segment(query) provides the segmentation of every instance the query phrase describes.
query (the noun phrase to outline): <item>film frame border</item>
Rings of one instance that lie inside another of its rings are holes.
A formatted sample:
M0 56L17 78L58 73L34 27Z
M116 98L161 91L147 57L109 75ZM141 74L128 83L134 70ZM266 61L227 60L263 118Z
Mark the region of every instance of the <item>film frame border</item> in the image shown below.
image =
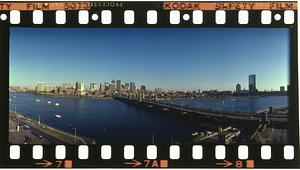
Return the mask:
M276 21L273 14L279 14L284 17L284 10L272 10L272 20L270 24L261 24L261 10L249 10L249 24L238 24L238 10L226 10L226 22L223 24L216 24L215 21L216 10L203 10L203 24L194 24L190 21L185 21L182 19L184 14L192 15L193 10L180 10L180 24L171 24L169 20L170 18L170 10L163 10L164 6L163 2L122 2L124 6L117 8L105 7L88 9L89 13L89 24L78 24L78 9L70 10L66 10L66 23L62 25L55 23L55 10L43 11L44 20L42 24L33 24L32 19L32 10L25 11L21 11L21 23L15 25L9 23L9 10L0 11L0 14L7 14L7 20L1 21L0 30L0 51L2 55L0 63L1 63L2 73L0 86L2 91L1 102L3 112L7 112L8 108L8 94L9 46L9 27L24 27L41 28L45 27L66 28L78 27L83 28L178 28L215 28L217 27L224 28L228 27L233 28L290 28L290 43L291 59L290 63L291 77L290 76L292 94L289 94L290 110L289 121L291 121L289 129L291 140L290 144L294 146L295 154L294 160L285 160L283 157L283 144L271 144L272 150L272 156L271 160L263 160L259 157L262 144L252 144L248 145L249 151L249 159L255 160L255 167L260 168L285 167L295 168L299 166L299 137L298 92L298 61L297 57L298 53L297 48L297 20L291 25L284 24L282 20ZM158 155L157 160L168 160L168 167L181 168L216 168L216 161L214 151L216 144L208 144L202 145L203 149L203 158L200 160L193 160L192 155L191 146L180 146L180 159L176 160L171 160L169 154L169 149L170 145L164 144L156 144L158 151ZM112 149L112 159L108 160L101 159L100 154L100 145L89 145L89 158L85 160L78 159L78 146L74 145L65 145L67 148L67 155L66 160L73 160L74 167L98 167L106 168L110 167L115 168L121 168L128 167L124 165L123 148L124 144L116 145L111 145ZM21 145L21 157L17 160L11 160L9 157L8 128L8 115L2 115L0 126L0 136L8 136L6 139L1 137L0 142L1 153L0 154L0 167L36 167L37 160L32 159L32 149L33 145ZM111 24L105 24L91 20L92 14L98 13L103 10L109 10L113 13ZM234 161L239 161L238 156L237 145L226 145L226 160ZM43 147L44 154L44 158L52 161L57 160L55 156L55 145L47 145ZM135 148L135 156L137 160L147 158L146 151L147 145L136 145L132 144ZM135 22L132 24L124 24L124 10L133 10L135 13ZM146 15L148 10L157 10L158 21L156 24L148 24ZM294 10L294 18L297 18L297 10Z

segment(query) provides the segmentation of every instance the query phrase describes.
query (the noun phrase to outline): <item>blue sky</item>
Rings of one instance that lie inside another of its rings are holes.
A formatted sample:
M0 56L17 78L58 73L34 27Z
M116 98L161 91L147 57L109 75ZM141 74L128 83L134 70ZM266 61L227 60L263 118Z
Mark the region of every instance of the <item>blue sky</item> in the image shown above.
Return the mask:
M91 82L99 82L121 79L123 83L133 81L139 86L144 84L149 90L158 87L165 89L192 90L200 89L205 90L215 89L222 90L234 90L236 84L240 83L242 87L248 89L248 74L256 74L257 86L258 90L278 90L281 85L288 86L289 74L289 30L284 28L256 28L238 28L234 29L224 28L186 28L182 29L168 28L151 29L139 28L134 29L114 28L68 28L64 29L58 28L10 28L10 86L34 86L39 80L49 84L74 83L78 81L84 81L87 86Z

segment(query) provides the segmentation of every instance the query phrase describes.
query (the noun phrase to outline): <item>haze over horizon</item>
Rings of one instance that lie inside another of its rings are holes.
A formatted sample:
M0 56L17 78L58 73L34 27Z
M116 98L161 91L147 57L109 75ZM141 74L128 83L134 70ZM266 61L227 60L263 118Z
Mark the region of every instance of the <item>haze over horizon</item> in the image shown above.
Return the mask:
M256 74L256 85L258 90L279 90L280 86L287 86L289 82L289 60L290 56L289 45L289 30L285 28L183 28L157 28L153 29L141 28L88 28L10 28L10 54L9 58L10 86L33 86L40 81L50 84L74 83L78 81L84 81L87 88L90 82L109 82L113 79L122 80L122 84L133 81L137 86L146 85L147 89L161 88L165 90L169 89L184 90L209 90L213 89L234 91L236 83L241 83L242 88L248 89L248 74Z

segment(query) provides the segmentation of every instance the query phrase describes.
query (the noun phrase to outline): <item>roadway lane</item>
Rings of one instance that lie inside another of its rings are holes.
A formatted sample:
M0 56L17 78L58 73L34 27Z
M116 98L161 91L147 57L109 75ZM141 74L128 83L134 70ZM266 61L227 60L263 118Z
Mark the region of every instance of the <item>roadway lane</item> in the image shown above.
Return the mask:
M40 127L31 122L26 122L23 120L18 118L11 115L10 114L9 121L9 142L13 144L24 144L24 143L27 137L27 143L30 144L64 144L66 143L62 141L38 129L42 127ZM19 121L20 126L21 126L23 126L23 129L22 127L20 127L20 131L18 132L16 132L16 127L18 123ZM30 127L28 128L24 128L24 126L24 125L28 125ZM43 137L39 138L41 137L37 137L41 135Z

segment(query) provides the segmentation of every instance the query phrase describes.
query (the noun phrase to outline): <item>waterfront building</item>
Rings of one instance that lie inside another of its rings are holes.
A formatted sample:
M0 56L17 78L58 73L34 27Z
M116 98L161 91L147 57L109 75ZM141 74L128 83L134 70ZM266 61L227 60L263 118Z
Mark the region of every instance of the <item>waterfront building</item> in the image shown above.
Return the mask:
M58 87L58 93L61 94L73 95L75 91L75 89L74 88L70 88Z
M135 82L130 82L130 90L132 91L136 90Z
M37 82L36 90L37 92L41 92L44 91L44 82Z
M84 95L84 82L76 82L76 84L75 91L81 95Z
M108 91L109 89L109 85L111 85L107 82L105 82L105 91Z
M68 89L69 89L73 88L73 85L68 83L63 83L62 86L63 88Z
M105 83L103 81L101 84L100 82L99 88L100 86L99 90L102 92L106 91L105 90Z
M138 94L139 102L141 102L143 101L143 93L140 93Z
M280 86L280 92L285 92L285 87L284 86Z
M236 93L240 93L241 89L241 85L238 83L236 86Z
M116 90L116 86L115 82L111 81L113 82L109 84L109 90L112 91Z
M90 83L90 91L94 91L93 92L97 90L97 83Z
M124 89L127 90L129 90L129 83L125 83Z
M44 85L44 87L43 91L46 92L53 92L57 90L56 85Z
M251 74L250 76L249 74L249 92L252 93L256 93L257 92L256 85L256 75L255 74Z
M22 88L18 86L11 86L13 87L9 87L9 92L18 92L22 91ZM37 86L35 86L35 90L37 91Z
M141 85L141 91L146 91L146 86L145 85Z
M121 80L117 80L116 82L117 84L116 85L116 89L119 90L121 89Z

